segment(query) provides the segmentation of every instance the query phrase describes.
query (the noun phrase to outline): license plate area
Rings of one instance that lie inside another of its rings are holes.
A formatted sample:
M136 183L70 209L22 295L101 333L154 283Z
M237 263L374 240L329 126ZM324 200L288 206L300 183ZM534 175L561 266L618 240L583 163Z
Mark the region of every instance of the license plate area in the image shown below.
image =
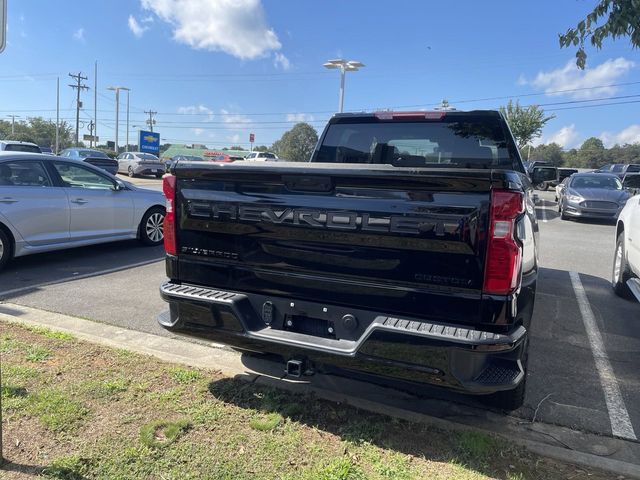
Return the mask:
M284 320L283 329L287 331L324 338L336 339L335 329L333 322L323 319L305 316L303 315L292 315L286 314Z

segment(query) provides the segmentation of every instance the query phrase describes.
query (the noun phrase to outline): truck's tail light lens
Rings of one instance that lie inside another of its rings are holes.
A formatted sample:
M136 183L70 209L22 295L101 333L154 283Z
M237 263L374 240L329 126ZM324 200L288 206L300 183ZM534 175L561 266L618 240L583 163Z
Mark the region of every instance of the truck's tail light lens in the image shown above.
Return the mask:
M511 293L517 288L522 260L521 246L515 241L516 221L517 217L524 212L524 198L522 193L504 190L493 190L491 197L491 207L483 292L488 294L503 295Z
M164 246L167 254L176 255L177 253L176 230L175 207L176 183L176 177L171 174L165 174L163 177L163 192L166 198L166 209L163 226L164 234Z

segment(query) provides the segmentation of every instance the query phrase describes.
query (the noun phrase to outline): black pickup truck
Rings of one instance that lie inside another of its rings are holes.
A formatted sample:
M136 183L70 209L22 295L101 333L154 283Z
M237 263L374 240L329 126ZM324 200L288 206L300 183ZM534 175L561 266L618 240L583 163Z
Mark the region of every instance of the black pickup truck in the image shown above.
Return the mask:
M539 168L527 175L505 119L496 111L439 111L336 115L328 122L309 163L238 162L225 164L175 163L162 184L168 201L164 230L167 280L159 291L171 308L157 319L169 331L223 343L244 351L279 355L290 377L326 370L380 379L431 384L471 394L487 394L496 407L515 409L523 402L528 340L538 273L537 230L532 184L555 178L555 169Z

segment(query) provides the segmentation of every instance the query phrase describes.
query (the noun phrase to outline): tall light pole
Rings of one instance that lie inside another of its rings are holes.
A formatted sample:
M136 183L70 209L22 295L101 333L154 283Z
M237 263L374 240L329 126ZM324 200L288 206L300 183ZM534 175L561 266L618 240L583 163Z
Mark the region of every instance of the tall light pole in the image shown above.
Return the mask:
M118 156L119 150L118 134L119 132L119 94L120 90L124 90L128 91L129 89L126 87L119 86L115 87L111 86L106 89L116 92L116 117L115 122L116 120L115 133L115 152Z
M127 106L126 127L126 150L128 153L129 149L129 101L130 89L128 88L126 89L127 93Z
M328 69L340 69L341 76L340 77L339 108L339 113L343 112L344 95L345 75L347 71L357 71L366 65L358 61L339 59L335 59L331 60L322 65Z

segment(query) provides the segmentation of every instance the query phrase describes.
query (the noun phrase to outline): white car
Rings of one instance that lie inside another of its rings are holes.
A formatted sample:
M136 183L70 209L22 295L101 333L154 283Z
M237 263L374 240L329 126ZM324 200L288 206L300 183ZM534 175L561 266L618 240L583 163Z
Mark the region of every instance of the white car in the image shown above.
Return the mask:
M558 202L561 197L562 193L568 182L570 177L567 177L561 181L555 188L555 201Z
M630 298L634 295L640 302L640 195L636 195L627 201L618 218L616 232L616 243L612 276L612 283L615 293L623 297Z
M245 160L262 161L271 161L278 160L278 156L273 153L269 152L250 152L245 158Z

